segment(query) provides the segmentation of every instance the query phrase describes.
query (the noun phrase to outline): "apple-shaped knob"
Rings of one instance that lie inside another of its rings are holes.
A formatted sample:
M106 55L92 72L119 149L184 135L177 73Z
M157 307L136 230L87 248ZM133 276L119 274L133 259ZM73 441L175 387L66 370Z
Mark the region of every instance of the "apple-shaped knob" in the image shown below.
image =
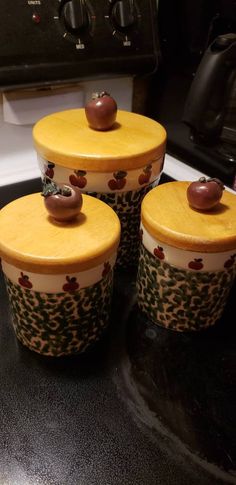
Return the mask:
M71 221L77 217L81 210L82 204L82 196L80 191L78 187L73 187L65 185L59 187L53 182L45 185L43 189L44 203L46 208L48 212L56 221L63 222L67 222Z
M221 199L224 190L224 186L220 180L216 178L210 178L206 179L205 177L201 177L198 181L195 181L190 184L187 189L187 198L190 206L195 209L200 210L210 210L218 204Z
M88 123L90 127L96 130L104 131L105 130L109 130L114 124L116 119L117 111L117 103L106 91L99 93L94 93L91 100L85 105L85 112Z

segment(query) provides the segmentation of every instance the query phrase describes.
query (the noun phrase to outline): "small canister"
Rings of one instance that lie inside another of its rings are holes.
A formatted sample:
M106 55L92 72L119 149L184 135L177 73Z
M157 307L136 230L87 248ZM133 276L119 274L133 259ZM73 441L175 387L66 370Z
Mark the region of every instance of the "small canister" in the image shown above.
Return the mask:
M17 337L23 345L36 352L49 356L61 356L82 352L97 340L109 323L112 290L113 272L120 235L120 222L114 211L101 201L87 195L83 195L83 204L81 212L75 220L65 223L54 220L45 209L41 194L33 194L18 199L5 206L0 213L0 254L12 311L14 329Z
M142 204L141 219L142 244L137 278L138 304L144 315L155 323L167 328L180 331L201 330L214 324L221 317L228 295L236 274L236 196L225 190L219 204L211 210L207 211L194 210L189 205L186 194L190 182L171 182L155 188L145 196Z
M100 131L90 128L86 118L84 109L76 109L57 113L47 116L36 123L33 132L33 137L44 182L52 179L56 183L70 184L77 186L85 193L97 197L112 207L119 217L122 229L121 242L118 254L118 264L122 266L137 264L139 244L140 206L143 197L159 180L163 167L166 139L166 132L160 124L144 116L129 112L118 110L116 122L110 130Z

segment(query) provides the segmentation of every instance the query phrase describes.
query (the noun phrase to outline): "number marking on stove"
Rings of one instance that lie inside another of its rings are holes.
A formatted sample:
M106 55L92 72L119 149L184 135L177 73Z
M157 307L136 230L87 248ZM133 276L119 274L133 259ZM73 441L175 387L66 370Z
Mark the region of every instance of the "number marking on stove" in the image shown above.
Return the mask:
M126 46L131 46L131 40L128 39L126 35L124 42L123 40L123 44L126 48Z
M78 39L78 40L75 46L76 46L76 49L79 50L85 49L85 45L82 43L80 39Z

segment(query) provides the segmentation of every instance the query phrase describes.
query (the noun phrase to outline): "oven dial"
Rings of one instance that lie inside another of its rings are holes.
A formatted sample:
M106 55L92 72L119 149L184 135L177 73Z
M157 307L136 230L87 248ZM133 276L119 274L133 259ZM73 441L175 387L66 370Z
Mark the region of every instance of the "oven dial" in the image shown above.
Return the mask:
M114 25L117 29L122 31L127 29L133 25L135 21L134 7L134 3L133 0L117 0L112 6L111 15L111 19Z
M67 31L73 34L76 34L82 31L89 27L89 14L84 0L70 0L65 2L62 8L61 16L64 21Z

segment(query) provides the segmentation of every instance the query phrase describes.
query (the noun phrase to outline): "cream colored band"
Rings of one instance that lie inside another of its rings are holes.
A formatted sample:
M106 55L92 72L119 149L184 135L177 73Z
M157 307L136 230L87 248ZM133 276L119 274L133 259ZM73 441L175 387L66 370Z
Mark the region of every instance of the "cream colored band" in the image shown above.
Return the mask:
M159 241L152 237L144 227L141 223L142 244L155 257L173 266L194 271L221 271L234 267L236 271L236 251L231 251L216 253L203 253L184 250L173 247Z
M86 287L92 286L108 274L114 266L116 258L116 253L112 257L102 264L91 269L77 273L69 274L40 274L24 271L14 266L2 261L2 268L5 275L14 283L20 285L24 289L28 289L39 292L52 293L68 292L70 293Z
M42 157L38 156L38 162L43 178L47 177L55 182L60 184L65 183L74 185L77 177L79 186L83 192L97 192L102 193L125 192L140 189L150 184L159 179L162 171L164 156L146 163L144 167L132 170L111 172L84 171L81 169L81 175L76 175L76 170L70 169L59 165L55 165L51 162L46 161ZM77 174L80 172L78 168Z

